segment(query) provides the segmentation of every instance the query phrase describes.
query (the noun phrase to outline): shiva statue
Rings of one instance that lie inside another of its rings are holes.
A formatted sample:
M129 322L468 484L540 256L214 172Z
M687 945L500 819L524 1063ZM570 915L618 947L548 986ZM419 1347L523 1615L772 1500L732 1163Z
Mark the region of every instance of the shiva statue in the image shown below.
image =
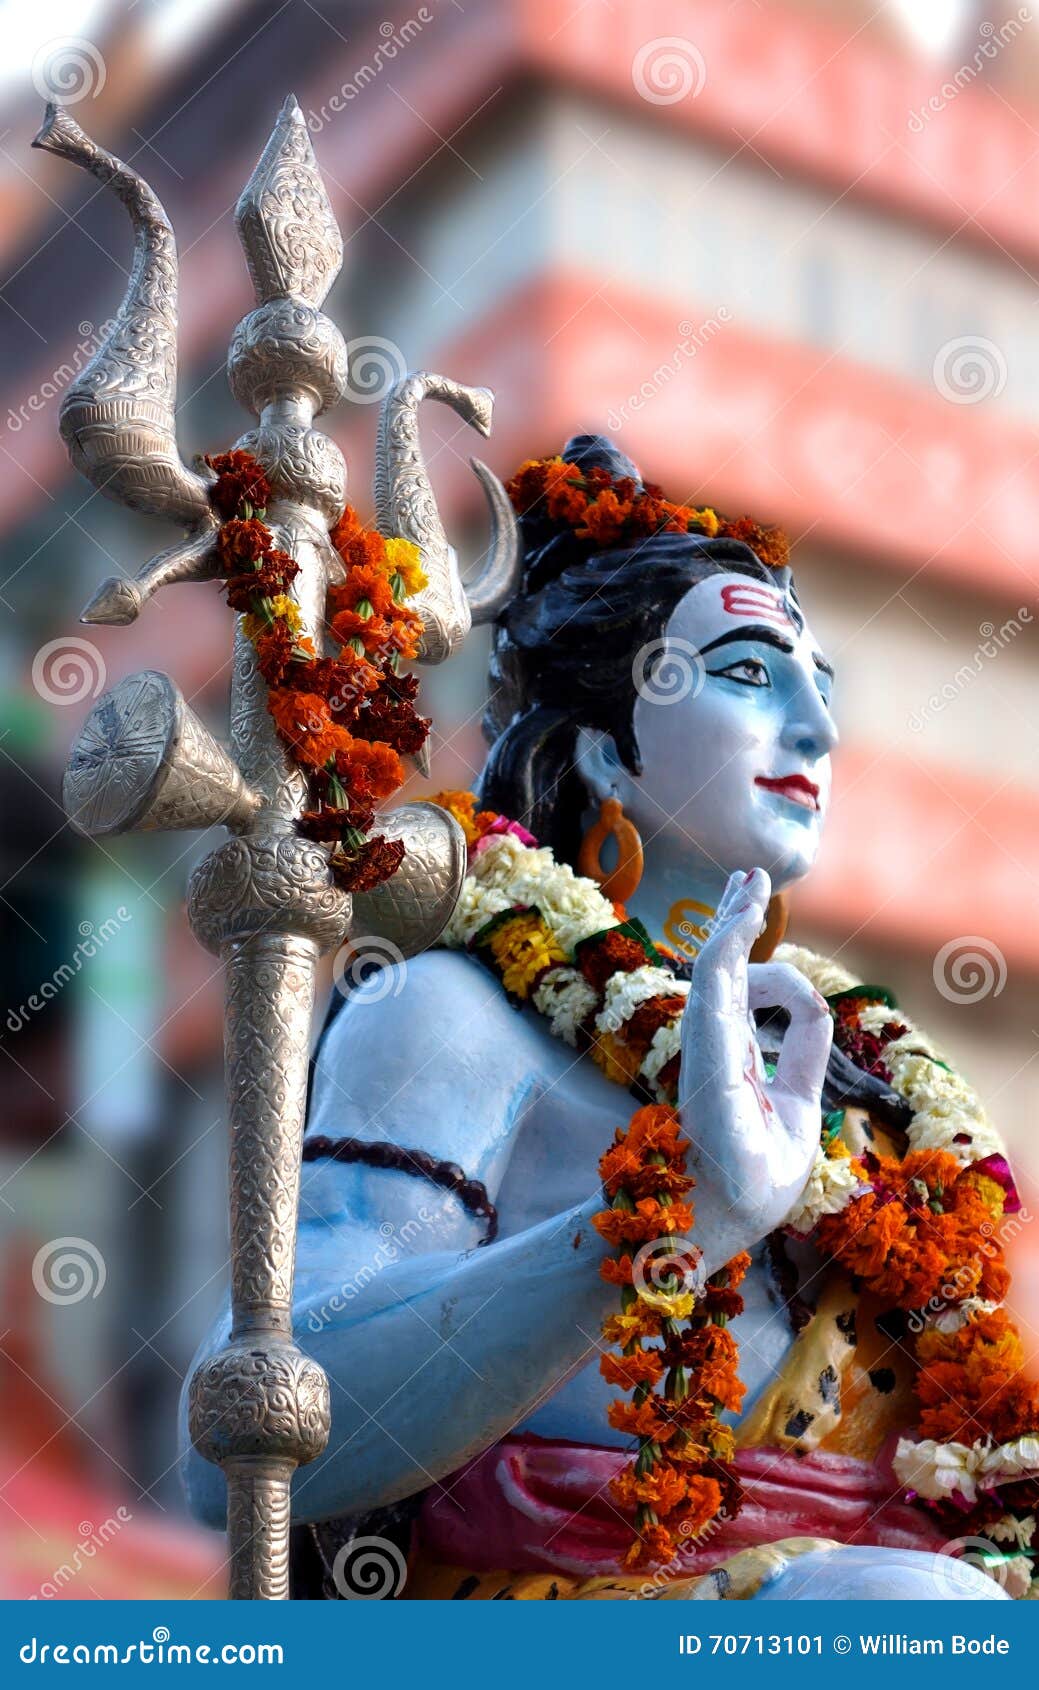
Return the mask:
M606 438L579 435L554 459L524 465L509 487L523 535L523 584L497 618L485 726L491 749L476 794L440 793L470 847L462 897L437 947L369 971L335 997L314 1062L304 1158L294 1313L295 1340L330 1379L333 1433L326 1451L293 1478L293 1594L336 1598L381 1555L398 1598L999 1599L1028 1593L1039 1478L1038 1414L1010 1317L997 1222L1017 1201L999 1142L977 1098L885 991L782 939L787 891L812 870L830 802L834 675L797 596L779 532L666 500ZM224 1524L223 1477L191 1448L184 1417L183 1466L192 1512L215 1528ZM202 1361L227 1341L226 1310L201 1346ZM956 1557L966 1542L985 1545L976 1561Z

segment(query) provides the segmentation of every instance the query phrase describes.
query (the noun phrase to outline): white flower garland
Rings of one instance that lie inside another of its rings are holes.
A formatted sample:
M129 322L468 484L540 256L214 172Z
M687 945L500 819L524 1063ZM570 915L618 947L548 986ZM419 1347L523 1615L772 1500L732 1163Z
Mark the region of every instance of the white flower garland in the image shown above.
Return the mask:
M808 1236L823 1216L839 1214L846 1208L852 1199L864 1190L862 1181L854 1171L850 1157L832 1156L821 1149L817 1154L806 1186L797 1205L787 1217L786 1225L801 1236Z
M451 948L465 948L492 917L516 906L535 906L562 951L571 957L583 939L620 924L612 906L594 881L577 875L568 865L557 863L549 849L526 846L514 835L506 833L482 841L472 860L459 902L440 942ZM536 1009L547 1017L553 1035L576 1047L579 1028L599 1003L599 997L577 969L567 961L545 971L530 998ZM608 980L594 1027L601 1033L620 1031L639 1004L660 995L687 996L689 985L666 969L648 966L632 971L619 971ZM680 1016L670 1024L658 1030L640 1068L640 1077L659 1102L667 1101L658 1076L680 1048Z
M959 1076L942 1065L941 1056L926 1034L915 1028L885 1046L883 1059L891 1074L893 1086L905 1099L914 1113L906 1131L910 1150L938 1149L952 1153L964 1164L1004 1152L1002 1143L975 1093ZM840 1165L820 1149L800 1205L787 1221L798 1233L809 1233L823 1215L838 1213L855 1193ZM802 947L786 944L778 946L773 959L795 967L826 997L854 989L859 982L838 964ZM868 1004L858 1017L864 1031L878 1037L892 1020L905 1020L885 1003ZM841 1190L845 1193L844 1202L838 1201Z
M667 1102L665 1090L660 1081L660 1073L674 1057L680 1054L681 1042L681 1020L677 1019L656 1031L638 1072L658 1102Z
M567 964L546 971L533 993L531 1000L538 1011L548 1017L552 1034L575 1047L579 1028L598 1003L597 995L578 970Z
M976 1297L970 1297L957 1304L944 1308L934 1316L934 1327L944 1335L953 1335L974 1318L997 1311L1000 1304Z
M1039 1473L1039 1436L1027 1435L1008 1443L994 1446L979 1442L969 1446L958 1442L900 1439L892 1463L895 1474L903 1486L930 1500L945 1501L959 1494L970 1504L976 1502L979 1489L988 1490L1034 1477Z
M884 1062L891 1074L893 1086L905 1099L914 1113L906 1131L910 1150L939 1149L955 1155L964 1165L1005 1151L1001 1140L974 1091L959 1076L943 1065L940 1053L924 1032L912 1027L903 1036L884 1046ZM859 982L836 963L803 948L785 944L778 946L773 959L796 967L825 998L853 989ZM881 1003L868 1005L858 1018L863 1030L877 1036L892 1019L906 1024L902 1014Z
M464 949L491 917L515 906L536 906L561 950L570 958L582 940L618 924L614 910L595 882L556 862L550 849L527 846L507 832L482 841L464 882L461 897L441 942ZM1003 1145L974 1091L955 1073L941 1065L940 1053L924 1033L914 1028L885 1047L884 1058L894 1085L913 1111L907 1132L910 1149L944 1149L965 1163L1003 1152ZM553 1034L574 1045L580 1024L594 1008L597 997L569 961L546 973L532 997L536 1007L549 1018ZM611 977L595 1024L597 1032L619 1032L639 1004L658 995L686 995L689 986L666 969L648 966ZM820 1151L801 1200L787 1222L799 1233L809 1232L822 1216L839 1212L855 1194L856 1183L839 1159ZM856 978L835 962L795 945L780 945L774 959L793 965L826 997L855 988ZM680 1048L677 1022L657 1032L639 1074L658 1097L658 1075ZM883 1003L866 1005L859 1018L864 1031L878 1036L896 1014Z
M641 1003L660 996L687 995L690 983L678 980L668 969L647 965L629 972L619 972L610 977L605 988L603 1006L595 1022L596 1030L601 1033L620 1031Z
M577 875L569 865L557 863L550 849L524 846L516 836L507 833L482 840L466 878L485 892L505 899L498 909L518 905L535 905L563 951L571 957L582 940L606 928L619 925L612 905L594 881ZM468 943L473 932L461 932L455 913L443 938L447 945Z
M906 1132L910 1150L938 1149L956 1156L964 1165L1005 1153L1003 1144L974 1091L944 1064L937 1048L924 1032L913 1028L884 1047L883 1059L895 1088L914 1111ZM903 1484L929 1499L941 1499L958 1490L973 1503L979 1480L990 1486L1039 1476L1039 1438L1026 1437L993 1450L984 1439L970 1446L901 1438L894 1462L895 1473ZM859 982L836 963L800 947L780 945L774 958L796 966L824 996L852 990ZM790 1219L797 1231L808 1231L823 1213L839 1212L840 1207L823 1209L837 1167L820 1151L798 1214ZM935 1325L944 1333L953 1332L976 1316L1000 1306L972 1297L935 1315ZM906 1024L902 1014L881 1003L867 1005L857 1018L863 1030L878 1037L892 1020Z
M569 960L583 939L619 924L613 908L594 881L557 862L550 849L526 846L514 834L506 833L481 840L441 943L464 949L491 918L515 906L534 906ZM938 1050L923 1032L914 1027L885 1047L884 1058L894 1085L913 1111L907 1134L910 1149L944 1149L965 1163L1003 1152L1003 1144L971 1087L942 1064ZM633 971L621 971L609 979L595 1025L600 1033L620 1031L639 1004L654 997L686 995L690 987L665 968L646 966ZM533 995L534 1005L549 1018L554 1035L574 1045L580 1025L599 1000L570 961L546 972ZM856 1183L840 1160L820 1151L802 1198L787 1222L799 1232L809 1232L821 1215L838 1213L855 1194ZM801 947L781 944L773 959L794 966L825 998L853 989L858 981L839 964ZM677 1021L657 1032L639 1073L655 1093L659 1073L681 1047ZM863 1030L877 1036L896 1014L883 1003L866 1005L859 1018Z
M993 1523L988 1529L991 1539L996 1542L1007 1542L1019 1549L1028 1549L1036 1527L1036 1517L1030 1514L1019 1517L1008 1515Z

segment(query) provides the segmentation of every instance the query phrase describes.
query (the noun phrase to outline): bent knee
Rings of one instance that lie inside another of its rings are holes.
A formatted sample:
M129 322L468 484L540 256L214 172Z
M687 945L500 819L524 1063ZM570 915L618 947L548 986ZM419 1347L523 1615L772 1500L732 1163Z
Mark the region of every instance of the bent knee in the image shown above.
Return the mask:
M864 1546L840 1546L830 1549L812 1551L791 1562L760 1590L755 1600L813 1599L818 1600L1005 1600L1010 1598L997 1582L972 1563L938 1553Z

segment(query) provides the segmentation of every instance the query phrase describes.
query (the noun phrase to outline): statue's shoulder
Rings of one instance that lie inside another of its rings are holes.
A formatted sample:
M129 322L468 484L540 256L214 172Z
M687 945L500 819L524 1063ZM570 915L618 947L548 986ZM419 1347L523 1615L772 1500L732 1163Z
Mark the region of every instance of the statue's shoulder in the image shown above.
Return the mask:
M476 1067L486 1076L497 1072L504 1082L513 1066L527 1067L539 1046L538 1029L512 1007L498 980L476 960L462 951L435 948L410 959L366 972L358 984L350 985L325 1030L318 1053L317 1073L346 1068L354 1075L369 1068L387 1072L391 1067L402 1081L405 1070L424 1076L425 1082Z
M444 948L429 949L412 958L374 967L364 962L363 955L353 974L348 963L343 1006L336 1019L364 1014L365 1026L375 1026L374 1011L381 1012L380 1018L392 1023L400 1035L402 1014L410 1037L419 1029L408 1020L411 1015L425 1019L425 1011L436 1015L443 1032L447 1007L472 1015L477 1009L490 1018L511 1023L517 1019L498 981L479 961L464 951ZM380 946L376 939L372 954L378 962Z
M307 1134L389 1140L461 1164L469 1175L486 1181L516 1132L516 1103L548 1080L549 1057L538 1029L512 1008L505 993L486 969L466 954L439 949L376 971L352 989L324 1033L315 1062ZM356 1185L357 1171L340 1169Z

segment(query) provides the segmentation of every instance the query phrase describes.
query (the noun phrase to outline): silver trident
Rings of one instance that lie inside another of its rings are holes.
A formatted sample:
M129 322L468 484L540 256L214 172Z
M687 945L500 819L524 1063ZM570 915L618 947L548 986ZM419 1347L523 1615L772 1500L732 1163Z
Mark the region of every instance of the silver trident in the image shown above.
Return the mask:
M225 1065L230 1144L231 1334L226 1347L197 1371L190 1384L190 1433L199 1452L222 1467L227 1481L231 1597L287 1598L290 1482L295 1469L324 1450L330 1431L329 1389L323 1371L294 1345L291 1314L302 1136L316 968L320 954L344 943L354 922L410 955L436 941L457 900L464 871L464 840L452 817L428 803L406 805L380 819L380 831L404 841L407 855L392 881L352 900L331 879L327 849L296 834L294 820L306 803L305 783L274 733L252 647L236 622L230 704L230 754L213 739L167 676L149 671L127 678L97 702L71 752L64 783L65 809L76 826L92 838L130 830L227 826L230 836L194 870L187 907L194 934L226 965ZM346 466L334 443L311 425L347 389L347 349L339 330L319 309L342 263L342 241L298 104L290 96L238 204L235 219L259 302L234 331L228 358L230 389L259 422L236 443L262 460L274 493L267 517L277 543L301 565L294 585L307 633L321 652L325 590L343 574L328 533L345 506ZM63 399L59 424L72 461L100 492L133 508L175 520L187 534L130 578L107 579L85 609L86 623L129 623L160 586L215 578L217 525L209 499L212 472L182 462L175 435L177 263L173 231L159 200L138 174L89 139L65 111L50 105L34 144L85 168L122 200L134 225L134 264L126 296L103 344ZM486 436L493 396L432 374L412 374L389 392L380 423L376 500L379 531L417 542L430 583L413 601L424 623L422 662L440 662L457 650L473 621L491 620L517 586L517 533L505 491L485 465L472 461L489 503L493 536L475 584L465 589L437 512L418 438L417 409L424 396L441 400Z

